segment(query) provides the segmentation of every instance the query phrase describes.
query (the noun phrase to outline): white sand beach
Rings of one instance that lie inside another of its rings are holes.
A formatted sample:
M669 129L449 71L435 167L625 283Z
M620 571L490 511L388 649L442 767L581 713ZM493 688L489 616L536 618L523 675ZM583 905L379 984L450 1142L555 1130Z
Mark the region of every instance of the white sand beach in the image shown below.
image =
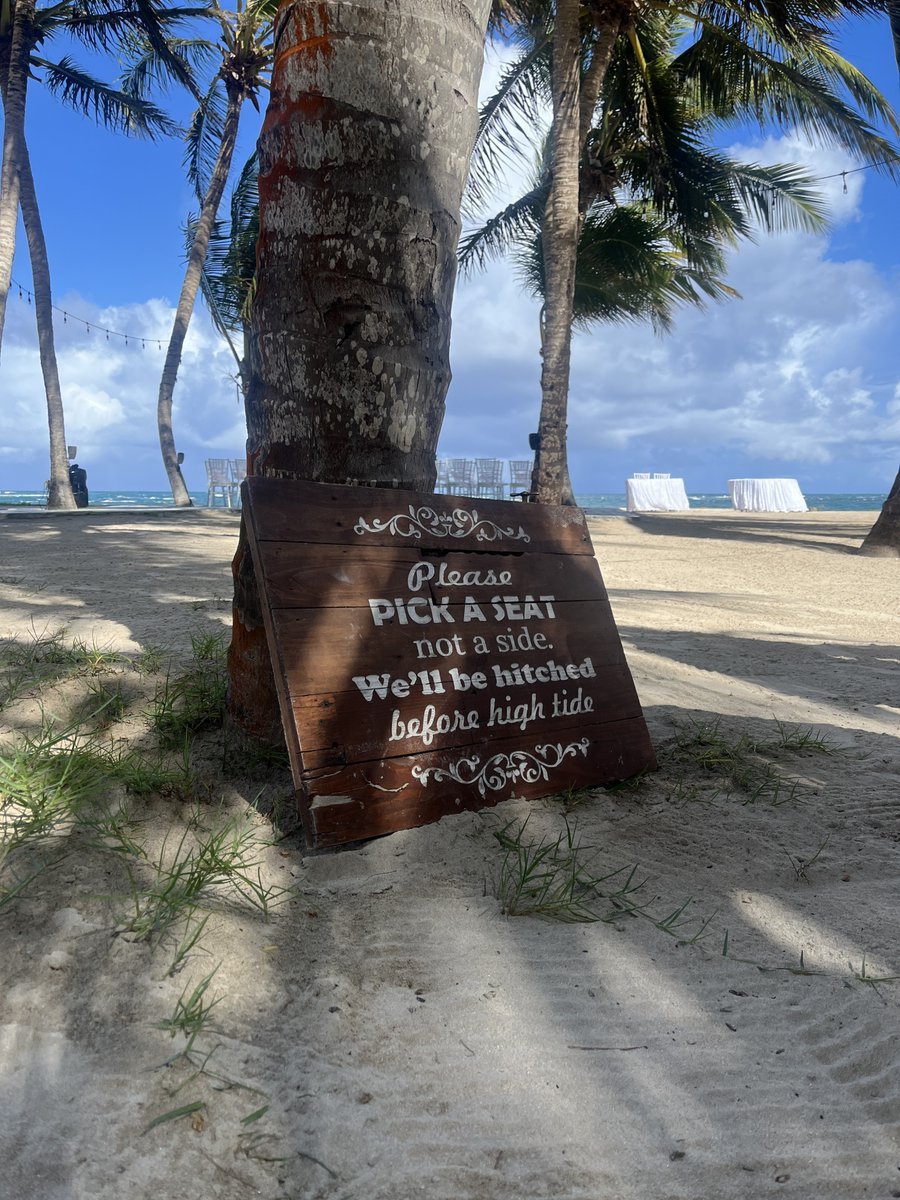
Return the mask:
M894 560L853 556L875 514L826 512L777 516L706 510L677 515L590 518L595 547L661 767L634 786L502 805L331 853L308 855L298 834L270 820L291 806L291 779L281 763L223 775L221 731L200 734L181 783L163 795L133 796L114 780L100 799L133 846L73 820L7 859L0 884L30 880L0 907L0 1195L15 1200L413 1200L864 1200L900 1197L900 575ZM15 739L79 722L107 744L156 753L148 713L166 675L186 669L203 638L228 632L237 514L207 511L144 513L88 512L0 516L1 687L4 758ZM524 843L573 835L609 894L629 880L638 889L617 902L586 893L600 919L586 924L504 914L497 892L505 853L495 834L518 830ZM142 940L138 920L178 848L201 842L230 820L250 838L258 892L222 885L167 930ZM212 971L204 1001L218 1000L185 1056L188 1034L159 1027ZM193 947L183 939L206 918Z

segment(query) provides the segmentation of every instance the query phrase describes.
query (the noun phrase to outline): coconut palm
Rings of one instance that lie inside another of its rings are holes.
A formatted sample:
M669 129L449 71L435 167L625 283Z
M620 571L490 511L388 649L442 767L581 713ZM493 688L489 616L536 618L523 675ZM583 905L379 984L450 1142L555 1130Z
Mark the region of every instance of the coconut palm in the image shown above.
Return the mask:
M28 81L38 80L63 101L114 130L151 137L175 131L175 125L156 106L140 96L130 95L98 80L77 66L68 55L52 59L45 56L44 47L55 38L76 39L93 51L114 51L130 39L136 26L164 45L165 30L188 16L196 16L200 9L166 9L150 3L127 9L94 0L66 0L38 10L34 0L4 0L0 9L0 92L4 113L3 157L0 178L0 343L5 316L15 244L17 210L20 206L31 259L40 358L47 400L50 441L49 507L75 507L68 476L67 440L53 333L50 269L26 138L25 116Z
M654 87L652 56L645 53L644 42L654 11L665 17L668 6L625 2L608 6L585 0L558 0L554 5L528 0L505 0L505 20L514 20L530 41L527 59L534 71L543 58L553 120L550 136L549 184L542 239L546 288L539 451L536 458L534 489L544 502L561 502L566 486L566 416L576 249L585 210L581 202L581 176L594 170L590 155L598 115L601 124L617 117L605 96L605 83L617 60L631 63L622 94L633 96L646 134L664 149L667 129ZM854 0L847 4L806 0L787 6L724 0L688 8L694 28L678 27L679 51L674 64L684 85L715 126L736 119L799 128L820 142L841 146L872 165L895 172L896 153L890 142L878 135L871 122L880 119L898 128L888 104L865 77L833 51L827 23L846 11L871 11L877 6ZM524 93L511 78L504 81L505 92L487 110L481 131L501 129L501 150L508 152L515 141L509 130L519 124L529 96L540 93L532 80ZM475 161L476 179L493 164L489 154ZM677 211L677 191L667 202Z
M189 174L200 201L200 212L193 226L193 236L159 388L157 416L161 454L175 502L179 507L192 504L179 466L172 424L173 396L186 335L203 277L203 270L216 217L229 178L243 104L248 101L258 110L260 92L268 86L273 44L273 20L278 0L237 0L234 12L221 7L217 0L212 0L209 12L221 27L218 42L205 44L208 52L215 55L216 71L196 110L188 132L186 156ZM155 47L147 44L128 70L126 84L138 94L145 89L149 80L159 79L158 54Z
M477 96L490 0L456 0L452 3L397 0L352 5L340 0L284 0L279 13L279 40L271 100L260 140L260 233L252 317L248 457L256 474L331 482L355 480L431 490L435 479L435 455L449 379L449 330L461 196L477 120ZM230 655L230 712L241 728L265 736L279 725L248 544L243 537L235 559L235 617Z

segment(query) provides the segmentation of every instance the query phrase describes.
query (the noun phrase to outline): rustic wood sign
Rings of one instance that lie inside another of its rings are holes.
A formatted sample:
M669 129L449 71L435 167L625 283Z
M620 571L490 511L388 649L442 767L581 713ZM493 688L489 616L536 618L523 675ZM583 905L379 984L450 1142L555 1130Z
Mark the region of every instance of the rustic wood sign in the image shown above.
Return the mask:
M278 481L252 477L243 484L244 510L263 602L267 635L304 828L311 846L325 847L425 824L449 813L488 806L512 797L538 797L569 786L609 783L655 766L655 758L581 510L379 489Z

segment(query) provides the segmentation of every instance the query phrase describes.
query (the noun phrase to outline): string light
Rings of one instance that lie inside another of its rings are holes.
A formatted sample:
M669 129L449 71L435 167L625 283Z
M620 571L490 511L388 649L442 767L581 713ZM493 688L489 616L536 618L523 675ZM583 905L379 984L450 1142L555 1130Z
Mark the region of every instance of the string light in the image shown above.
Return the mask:
M158 339L148 338L132 333L125 333L103 327L93 323L93 331L103 331L107 342L112 338L118 338L123 340L126 347L140 341L142 351L148 342L151 346L155 341L159 351L163 350L163 342ZM51 305L52 310L63 315L63 323L67 325L70 321L84 325L86 334L90 335L92 331L92 323L87 320L62 309L55 305ZM14 279L11 279L11 284L17 288L20 299L27 299L27 304L32 305L33 293L26 287Z
M847 176L884 166L900 163L899 158L888 158L877 162L839 171L829 175L815 177L819 183L838 178L842 179L842 193L848 195ZM147 340L152 345L155 340L159 352L163 349L163 341L156 339L147 339L131 333L124 333L94 325L96 329L102 329L108 342L113 337L122 339L127 347L132 343L139 342L143 351L146 347ZM91 334L91 326L90 322L52 304L53 311L62 313L64 325L70 320L84 326L87 334ZM27 299L27 304L32 305L33 293L26 287L11 278L10 283L18 289L19 299ZM774 200L779 199L779 190L773 186L771 192Z

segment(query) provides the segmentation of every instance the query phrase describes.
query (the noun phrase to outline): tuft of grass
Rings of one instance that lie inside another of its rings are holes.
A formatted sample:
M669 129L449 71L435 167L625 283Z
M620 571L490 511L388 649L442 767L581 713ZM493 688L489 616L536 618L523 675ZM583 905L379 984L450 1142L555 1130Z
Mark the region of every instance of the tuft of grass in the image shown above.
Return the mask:
M537 916L569 922L588 922L613 920L639 910L632 897L643 885L635 880L637 866L616 869L605 874L595 875L585 855L592 849L581 844L573 827L566 821L564 831L555 838L530 841L524 837L528 819L513 831L512 822L493 834L504 851L496 887L503 914L511 916ZM597 906L602 900L608 907L605 913L598 912Z
M574 922L594 922L599 918L589 902L593 897L594 880L580 860L581 846L576 841L573 831L566 822L565 832L556 838L533 842L523 840L527 820L512 834L508 825L494 835L505 852L501 865L497 890L502 912L509 916L533 915Z
M757 740L745 734L730 738L722 731L720 721L716 719L708 722L692 721L680 726L670 754L676 763L690 764L723 778L727 788L742 793L744 805L765 801L774 806L793 800L797 796L798 784L779 771L772 759L782 751L833 753L833 747L826 737L811 730L788 726L776 720L778 736L770 741Z
M89 683L86 704L87 710L86 717L96 728L105 728L123 719L127 711L128 699L123 690L121 680L116 679L114 682L102 677L96 677Z
M223 635L192 635L193 663L187 671L175 677L168 675L157 689L150 714L151 722L163 747L173 748L182 744L185 739L207 729L221 727L224 722L227 684L226 651Z
M208 1000L206 994L221 964L220 963L194 986L186 985L176 1002L172 1015L160 1021L157 1027L170 1033L173 1037L180 1033L186 1037L185 1054L190 1053L197 1037L207 1029L212 1011L223 997Z
M152 644L147 644L133 662L134 669L142 676L157 674L162 670L164 656L162 649Z
M37 733L21 735L16 741L0 745L0 907L5 907L40 873L46 863L35 869L30 863L23 876L17 861L26 851L45 851L57 834L72 827L91 801L95 800L106 784L106 777L92 740L84 738L78 725L58 730L52 721L44 719Z
M252 828L233 817L219 828L194 835L186 828L170 853L165 841L157 860L151 864L153 873L149 887L141 888L133 877L134 912L125 926L140 938L157 943L183 918L191 918L200 904L216 900L230 900L248 904L267 918L272 906L284 897L288 889L264 885L261 876L261 861L257 855L260 844Z

